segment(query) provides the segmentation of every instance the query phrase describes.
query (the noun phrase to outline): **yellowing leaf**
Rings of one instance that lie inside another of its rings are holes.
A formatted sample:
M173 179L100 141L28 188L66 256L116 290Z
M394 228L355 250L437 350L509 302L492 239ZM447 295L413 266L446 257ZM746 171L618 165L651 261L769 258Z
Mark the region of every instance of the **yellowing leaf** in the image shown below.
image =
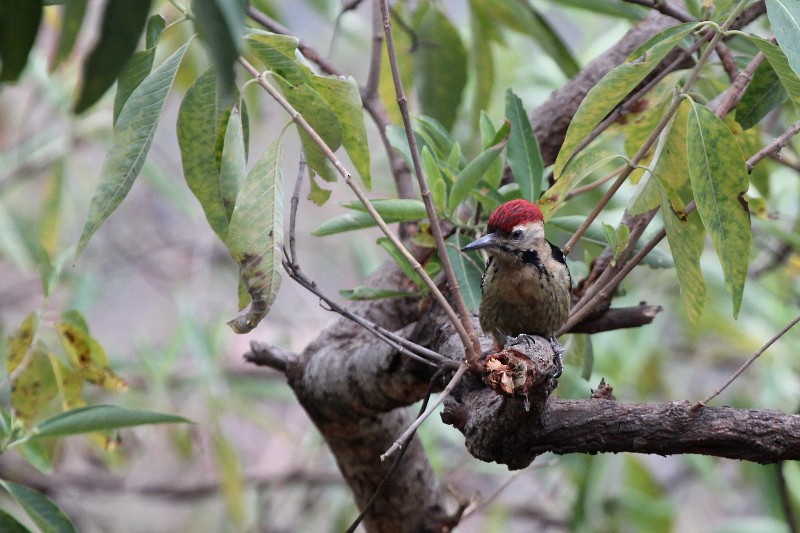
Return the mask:
M734 318L738 315L749 263L751 238L750 215L744 196L749 185L745 162L740 146L731 132L715 114L703 106L691 101L691 108L689 112L687 134L688 168L698 212L710 236L719 257L725 280L725 286L732 298Z
M68 312L63 315L63 319L58 324L58 329L62 344L70 362L78 372L82 379L111 390L122 391L126 390L127 386L123 380L107 367L107 361L105 352L102 347L89 333L81 317L75 312Z
M568 129L565 139L554 166L555 179L559 179L565 167L582 141L608 113L654 69L678 43L697 26L692 23L685 23L665 30L655 36L633 53L627 61L611 70L589 91L579 107Z

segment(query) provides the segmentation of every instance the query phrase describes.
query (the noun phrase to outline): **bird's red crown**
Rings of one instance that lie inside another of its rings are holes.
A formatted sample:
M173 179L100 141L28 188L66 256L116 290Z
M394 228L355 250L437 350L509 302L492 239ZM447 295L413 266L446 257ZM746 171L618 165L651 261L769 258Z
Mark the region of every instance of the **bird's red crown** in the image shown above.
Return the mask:
M500 231L511 232L515 226L520 224L539 221L543 220L543 216L540 208L535 204L523 199L518 199L504 203L491 214L488 221L488 226L489 232Z

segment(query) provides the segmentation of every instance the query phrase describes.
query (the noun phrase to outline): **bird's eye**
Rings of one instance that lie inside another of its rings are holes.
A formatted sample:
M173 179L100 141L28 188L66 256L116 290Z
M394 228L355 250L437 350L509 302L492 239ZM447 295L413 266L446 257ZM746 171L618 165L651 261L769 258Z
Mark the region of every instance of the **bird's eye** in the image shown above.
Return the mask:
M512 239L517 240L521 239L523 234L522 230L518 229L512 232L510 236Z

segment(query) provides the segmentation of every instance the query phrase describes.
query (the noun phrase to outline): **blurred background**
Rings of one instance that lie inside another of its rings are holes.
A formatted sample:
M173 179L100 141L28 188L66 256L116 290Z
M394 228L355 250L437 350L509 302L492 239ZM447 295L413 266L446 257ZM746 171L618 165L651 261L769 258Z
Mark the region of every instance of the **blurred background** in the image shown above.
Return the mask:
M180 414L196 422L190 426L154 426L122 431L109 450L84 437L65 438L52 450L54 470L45 477L12 452L0 456L0 474L39 487L59 504L80 531L180 532L185 531L343 531L358 513L330 454L279 373L247 364L241 358L254 338L298 352L336 317L320 308L317 299L286 278L268 317L249 335L235 335L225 323L237 315L237 268L184 182L174 125L183 92L209 64L201 45L190 47L164 111L146 164L131 192L76 261L70 249L76 245L111 137L113 91L81 117L70 113L82 60L96 33L83 31L70 58L51 74L47 69L60 21L58 9L49 7L22 81L0 90L0 335L10 335L30 311L44 310L47 322L70 308L80 311L108 355L110 365L129 385L128 393L112 394L93 387L84 391L92 402L114 403ZM789 532L783 506L800 504L800 467L794 463L765 466L697 456L667 457L628 455L542 457L524 471L512 473L502 466L478 462L465 451L461 434L432 417L419 432L440 481L458 498L472 498L480 505L459 525L458 531L638 531ZM754 264L738 320L734 320L716 256L708 252L702 261L709 291L703 316L697 324L688 323L673 269L636 268L615 305L658 304L665 308L650 327L592 335L593 371L588 381L581 378L584 353L571 355L556 395L583 399L605 377L621 402L663 402L706 397L797 312L799 262L795 249L776 240L774 227L794 233L800 195L797 172L770 161L764 165L771 192L761 201L763 222L754 221ZM329 296L358 285L388 257L375 243L378 234L368 231L318 238L309 233L322 222L344 211L337 203L354 199L341 181L324 207L301 200L297 231L300 260L305 271ZM502 119L504 90L511 86L531 111L568 80L537 41L524 33L504 30L504 44L493 43L494 73L471 73L453 134L469 152L480 146L471 122L472 88L482 74L495 77L487 112L496 124ZM364 84L371 41L369 2L340 16L341 4L331 0L252 2ZM532 2L552 25L581 67L614 44L645 11L621 2ZM795 413L800 405L798 331L790 331L714 403ZM244 91L251 118L250 154L253 161L286 125L288 117L251 84ZM373 198L393 197L395 188L373 123L367 121L372 156ZM40 277L42 245L55 257L64 253L64 272L51 297L44 299ZM440 3L468 48L474 46L467 2ZM296 134L290 131L283 148L286 204L298 169L300 149ZM155 63L183 43L192 27L185 23L164 33ZM604 190L578 196L563 209L565 215L586 213ZM600 216L604 222L617 225L633 188L629 188ZM153 3L170 24L180 14L168 1ZM97 27L101 4L90 3L86 28ZM576 281L588 270L578 252L571 266ZM783 129L778 117L761 132L764 139ZM44 327L41 340L57 347L57 337ZM790 162L797 152L793 143L784 155ZM4 499L0 505L16 516L13 504ZM595 10L607 5L620 8L610 14ZM567 233L551 235L561 245ZM8 405L7 387L0 394Z

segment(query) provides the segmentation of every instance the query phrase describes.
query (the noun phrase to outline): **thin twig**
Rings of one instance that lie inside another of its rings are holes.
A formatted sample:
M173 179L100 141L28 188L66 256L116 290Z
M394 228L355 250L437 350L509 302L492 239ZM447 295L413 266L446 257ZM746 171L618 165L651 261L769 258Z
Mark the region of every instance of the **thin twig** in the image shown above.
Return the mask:
M566 196L565 201L584 193L599 187L606 183L624 171L625 167L621 167L605 176L586 185L574 188Z
M478 357L481 351L479 341L472 327L470 316L462 295L451 263L447 254L446 246L436 211L424 173L416 140L408 110L407 101L402 84L394 44L388 0L379 0L383 22L388 57L393 79L398 104L406 132L414 168L417 178L421 196L425 205L431 229L444 273L460 319L463 334L455 323L465 349L467 362L474 371L478 370Z
M432 403L404 432L401 436L397 438L390 448L379 458L384 461L399 449L403 448L408 440L425 420L430 417L449 395L461 379L468 369L467 363L462 363L458 368L453 377L440 394L435 402Z
M639 5L653 9L682 22L691 22L696 20L689 14L676 8L669 3L664 1L650 0L625 0L626 2Z
M366 100L377 98L379 85L383 46L383 40L382 21L379 0L373 0L371 3L371 20L372 42L370 53L370 59L367 77L362 96Z
M751 172L757 163L766 157L776 154L788 143L789 139L800 131L800 120L792 125L785 131L771 142L765 146L748 159L746 164L748 172Z
M297 209L298 209L300 193L304 174L305 174L306 164L305 156L301 153L298 172L292 196L290 202L290 215L289 238L289 246L291 262L297 264L297 257L295 244L296 240L295 235Z
M736 76L728 90L725 91L723 98L715 111L718 117L723 117L729 113L740 101L746 89L751 82L754 74L757 69L763 62L765 58L764 53L760 52L753 57L753 58L744 70L743 70Z
M691 411L696 411L707 404L722 392L735 380L759 357L773 344L785 334L800 321L800 315L798 315L758 350L744 363L737 370L727 381L727 382L707 398L705 400L699 401L691 407Z

